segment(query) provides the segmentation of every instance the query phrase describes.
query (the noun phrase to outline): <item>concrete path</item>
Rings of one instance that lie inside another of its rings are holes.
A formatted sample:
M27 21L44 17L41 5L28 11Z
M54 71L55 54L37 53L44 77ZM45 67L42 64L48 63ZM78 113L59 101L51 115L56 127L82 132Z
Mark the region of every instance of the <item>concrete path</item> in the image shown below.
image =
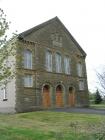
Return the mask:
M56 108L58 109L52 109L51 111L62 112L66 112L70 113L68 112L73 113L81 113L90 114L94 114L105 115L105 109L100 109L86 108Z

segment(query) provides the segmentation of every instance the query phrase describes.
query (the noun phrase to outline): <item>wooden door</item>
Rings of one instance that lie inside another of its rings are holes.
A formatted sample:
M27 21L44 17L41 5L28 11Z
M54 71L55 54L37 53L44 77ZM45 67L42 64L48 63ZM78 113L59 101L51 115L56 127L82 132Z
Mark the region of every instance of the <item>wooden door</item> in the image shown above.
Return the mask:
M50 89L49 85L45 85L43 88L43 105L46 109L47 108L51 106L50 95Z
M75 89L72 87L70 87L69 90L69 99L68 97L69 101L69 105L72 107L75 106Z
M56 106L58 107L62 107L63 105L63 98L62 93L63 95L62 91L63 93L62 88L60 84L58 87L57 85L56 92Z

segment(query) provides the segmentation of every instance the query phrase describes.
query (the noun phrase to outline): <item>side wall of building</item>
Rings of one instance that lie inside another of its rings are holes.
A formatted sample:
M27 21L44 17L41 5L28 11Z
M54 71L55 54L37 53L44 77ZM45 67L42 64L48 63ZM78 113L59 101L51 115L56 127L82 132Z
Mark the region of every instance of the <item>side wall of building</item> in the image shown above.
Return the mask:
M15 86L16 81L15 74L13 78L12 79L13 74L11 75L11 79L6 85L2 85L0 88L0 112L5 113L13 113L17 112L15 110L16 96L16 84ZM13 56L9 56L7 61L7 65L12 68L10 69L14 71L15 69L15 65L16 59L14 55Z
M12 81L7 84L6 89L6 97L4 100L4 90L1 86L0 93L0 112L3 113L15 113L16 112L15 109L15 103L16 97L15 99L16 94L14 93L16 93L15 86L15 81L17 80L13 79Z

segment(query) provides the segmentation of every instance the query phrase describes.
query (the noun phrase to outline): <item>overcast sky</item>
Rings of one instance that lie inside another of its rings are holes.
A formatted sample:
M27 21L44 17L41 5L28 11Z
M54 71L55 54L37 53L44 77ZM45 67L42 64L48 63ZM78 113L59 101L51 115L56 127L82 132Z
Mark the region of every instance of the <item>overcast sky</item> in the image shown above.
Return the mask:
M77 41L80 44L87 54L86 62L87 62L88 83L90 91L94 91L96 89L97 83L96 85L97 80L95 71L101 69L102 67L105 63L105 0L0 0L0 8L2 8L7 16L8 20L12 22L10 28L12 33L13 32L18 29L18 33L25 31L25 30L37 25L56 16L58 16L67 28Z

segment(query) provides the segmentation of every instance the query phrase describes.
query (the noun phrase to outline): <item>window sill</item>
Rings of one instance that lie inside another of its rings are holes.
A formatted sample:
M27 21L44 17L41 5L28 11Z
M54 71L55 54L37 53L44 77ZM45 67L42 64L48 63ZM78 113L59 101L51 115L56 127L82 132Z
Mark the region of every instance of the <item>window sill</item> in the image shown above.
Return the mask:
M24 85L24 88L29 89L33 89L35 87L25 87Z
M83 78L85 76L81 75L82 76L77 75L79 78Z
M27 68L23 67L23 69L28 70L33 70L33 68Z
M83 90L79 90L79 92L82 92L86 90L84 88Z
M46 70L46 72L54 74L60 74L64 75L71 76L71 73L67 74L68 73L60 72L50 71Z
M54 71L46 70L47 72L51 72L52 73Z
M7 101L9 99L3 99L3 101Z

